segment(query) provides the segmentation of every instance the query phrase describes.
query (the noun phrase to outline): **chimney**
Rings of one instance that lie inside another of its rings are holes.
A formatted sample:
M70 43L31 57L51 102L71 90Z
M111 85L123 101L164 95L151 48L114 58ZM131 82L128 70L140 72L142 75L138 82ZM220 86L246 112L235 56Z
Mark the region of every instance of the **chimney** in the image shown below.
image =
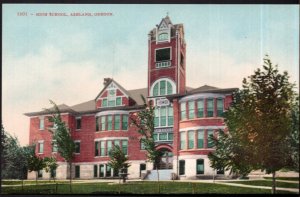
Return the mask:
M112 80L109 78L104 78L104 80L103 85L105 86Z

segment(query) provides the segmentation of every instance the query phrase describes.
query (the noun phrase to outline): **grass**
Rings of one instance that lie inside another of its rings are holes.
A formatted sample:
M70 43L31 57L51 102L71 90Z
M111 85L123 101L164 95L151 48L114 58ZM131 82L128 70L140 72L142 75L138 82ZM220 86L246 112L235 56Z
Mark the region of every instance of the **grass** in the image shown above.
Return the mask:
M67 183L70 181L68 180L55 180L57 181L52 180L48 181L50 180L38 180L37 182L38 184L53 183ZM18 185L22 184L22 181L20 180L2 180L2 185ZM34 180L24 180L24 185L32 184L36 184L36 181Z
M295 181L299 181L299 177L276 177L276 180L282 180ZM268 179L268 180L273 178L271 177L264 177L264 179Z
M270 194L272 190L268 189L245 188L232 186L222 185L210 183L199 183L177 182L160 182L160 193L163 194L230 194ZM121 194L158 194L158 187L157 182L128 182L130 183L118 185L120 184L98 183L78 183L72 185L73 190L72 194L119 194L119 190ZM2 190L3 194L70 194L68 184L58 184L56 189L56 184L48 185L44 185L40 184L38 187L31 185L25 185L23 191L21 186L15 186L3 187ZM291 192L283 191L279 191L279 193L292 194Z
M272 181L270 180L254 180L252 181L239 181L229 182L232 183L243 184L248 185L263 186L267 186L272 187ZM299 183L294 183L280 182L276 182L276 187L289 188L299 188Z

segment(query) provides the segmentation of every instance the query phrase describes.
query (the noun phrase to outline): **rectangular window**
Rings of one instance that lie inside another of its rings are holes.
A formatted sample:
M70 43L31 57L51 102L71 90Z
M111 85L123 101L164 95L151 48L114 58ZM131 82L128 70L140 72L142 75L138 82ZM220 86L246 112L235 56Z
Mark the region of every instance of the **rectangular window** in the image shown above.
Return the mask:
M80 153L80 142L75 142L75 153Z
M101 130L99 128L99 117L96 117L96 131L97 131Z
M101 131L105 131L106 129L106 116L101 116Z
M102 164L100 165L99 166L99 177L104 177L104 165Z
M99 142L97 141L95 141L95 156L99 156Z
M56 169L50 169L50 177L52 178L56 178Z
M128 128L128 115L122 115L122 130L127 130Z
M75 178L80 178L80 166L75 166Z
M81 118L76 118L76 130L82 129L81 128Z
M185 173L185 160L180 160L179 163L179 175L184 175Z
M95 179L98 175L98 166L96 165L94 165L94 177Z
M204 160L202 159L197 159L196 168L197 174L204 174Z
M119 140L115 140L114 142L114 146L119 146L120 148L120 141Z
M102 107L107 107L107 99L103 99L102 102Z
M197 107L198 111L197 116L199 118L204 117L204 102L202 98L201 100L197 101Z
M219 117L223 117L223 107L224 103L223 98L218 98L217 101L217 116Z
M44 130L44 117L40 117L39 120L39 128L40 130Z
M194 101L189 101L188 103L189 115L189 119L193 119L195 115L194 116L195 112L194 114L195 110L194 105L195 107Z
M145 145L143 141L142 140L141 138L140 143L140 148L141 150L145 150Z
M168 107L168 126L173 126L173 120L174 122L173 113L173 107Z
M211 136L213 136L214 132L213 130L207 130L207 148L211 148L214 146L214 142L215 141L211 140Z
M108 165L106 165L106 177L111 177L111 167Z
M166 126L166 108L165 107L161 107L160 110L160 126Z
M198 132L198 143L197 148L204 148L204 130L200 130L196 131Z
M108 103L109 108L110 107L114 107L115 105L115 99L113 97L111 101L109 98Z
M213 117L214 107L214 100L212 99L207 99L207 117Z
M165 49L160 49L156 50L156 62L170 60L171 55L170 52L171 54L171 49L169 48L163 48Z
M123 99L121 97L117 97L116 100L116 106L120 106L122 104L121 100Z
M114 118L115 118L114 123L114 130L120 130L120 115L115 115Z
M188 148L190 149L194 148L194 131L188 131Z
M100 144L100 156L105 156L106 155L105 152L105 141L101 141Z
M39 149L38 153L43 153L44 151L44 142L40 142L38 143L39 147L38 145Z
M185 132L180 132L180 148L181 150L185 149L185 140L186 142L185 136Z
M164 80L162 81L160 81L160 95L165 95L166 93L166 81Z
M159 141L166 141L167 139L167 133L160 133L159 136Z
M109 156L111 149L112 151L112 141L107 141L107 152Z
M128 153L128 141L122 141L122 150L125 155L129 154Z
M154 122L154 126L157 127L159 126L159 109L157 108L156 107L154 112L155 112Z
M112 130L112 115L108 115L107 118L108 127L107 130Z
M53 140L52 143L52 152L57 152L57 144L55 140Z
M181 116L181 120L187 119L186 118L186 103L184 102L180 104Z
M153 135L153 139L154 141L158 141L158 134L156 133L154 134Z
M168 133L168 139L169 141L173 141L173 133Z

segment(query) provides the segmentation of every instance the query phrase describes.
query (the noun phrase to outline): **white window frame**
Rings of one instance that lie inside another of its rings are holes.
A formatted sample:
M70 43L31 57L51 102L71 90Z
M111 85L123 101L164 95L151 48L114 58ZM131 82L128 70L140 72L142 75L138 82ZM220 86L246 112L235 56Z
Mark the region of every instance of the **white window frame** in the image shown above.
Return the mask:
M171 84L172 88L172 94L176 94L176 85L174 81L168 78L162 78L157 80L151 85L150 92L150 96L154 96L153 95L154 86L158 83L159 83L158 86L158 91L159 89L158 94L159 92L158 96L161 96L160 93L160 82L165 80L166 82L166 93L167 93L167 82L169 82ZM165 95L162 95L164 96L168 95L166 94Z
M42 116L40 117L39 118L39 130L44 130L45 128L45 118L46 117ZM41 129L41 120L43 122L43 126Z
M44 144L44 140L39 140L38 143L38 154L44 154L44 148L45 148ZM40 144L43 144L43 150L41 153L40 150Z
M174 111L173 114L173 125L169 125L168 119L169 113L168 107L169 109L169 107L173 108L173 105L172 104L169 106L156 107L156 108L158 111L158 116L159 114L158 119L158 126L155 126L155 128L162 128L173 127L174 125ZM160 114L161 114L160 112L161 108L165 108L166 110L166 126L161 126L161 118Z
M172 61L172 47L164 47L160 48L156 48L155 50L154 57L155 62L163 62L161 61L156 61L156 51L159 50L163 49L170 48L170 59L168 60L163 60L166 61Z

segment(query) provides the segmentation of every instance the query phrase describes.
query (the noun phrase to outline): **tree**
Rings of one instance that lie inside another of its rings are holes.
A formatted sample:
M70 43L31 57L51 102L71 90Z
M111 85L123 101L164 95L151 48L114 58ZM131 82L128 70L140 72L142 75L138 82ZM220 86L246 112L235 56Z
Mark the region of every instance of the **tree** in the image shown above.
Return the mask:
M67 163L69 167L70 190L71 193L72 189L72 166L75 150L75 144L71 136L70 130L62 120L58 106L52 101L50 99L50 103L54 106L54 113L50 118L49 116L49 121L53 123L54 124L54 128L48 130L53 134L52 137L55 142L56 142L57 146L57 151L64 159ZM51 113L53 111L47 110Z
M272 193L275 193L276 187L275 172L288 165L290 158L287 153L289 153L288 137L292 129L292 115L291 115L296 94L293 89L295 85L288 82L289 77L287 71L280 75L277 64L274 67L267 55L264 59L263 71L258 68L253 75L249 76L247 81L244 77L242 89L233 94L233 101L231 106L225 114L225 121L229 131L228 140L232 142L230 148L231 154L225 154L226 156L230 155L230 159L235 162L225 164L226 167L232 169L236 166L241 171L244 164L248 164L246 168L253 169L259 169L264 170L268 173L272 173ZM226 158L222 157L221 161L218 154L222 146L217 146L217 151L210 156L215 167L219 163ZM223 140L222 135L219 140Z
M159 181L158 162L162 155L162 152L158 151L156 148L153 136L154 132L154 108L151 101L147 105L145 99L142 94L141 96L144 102L144 109L140 110L137 114L134 114L130 116L132 126L136 126L138 128L138 132L142 135L141 141L144 145L147 152L147 159L148 161L153 163L156 167L158 177L157 179L158 183ZM159 189L159 184L158 187Z
M52 177L54 180L55 182L55 176L54 172L55 172L58 166L57 162L56 164L56 159L53 157L46 157L44 158L45 166L45 171L50 173L49 181Z
M35 171L36 175L36 183L37 185L38 173L38 172L44 168L45 167L45 163L43 158L41 158L35 155L35 153L33 153L28 159L28 169L30 172Z
M113 147L113 148L109 153L110 161L108 163L109 166L115 170L113 171L119 172L119 170L123 168L127 169L130 165L127 161L128 161L128 158L118 145L117 145ZM124 175L123 182L125 182L125 177Z

